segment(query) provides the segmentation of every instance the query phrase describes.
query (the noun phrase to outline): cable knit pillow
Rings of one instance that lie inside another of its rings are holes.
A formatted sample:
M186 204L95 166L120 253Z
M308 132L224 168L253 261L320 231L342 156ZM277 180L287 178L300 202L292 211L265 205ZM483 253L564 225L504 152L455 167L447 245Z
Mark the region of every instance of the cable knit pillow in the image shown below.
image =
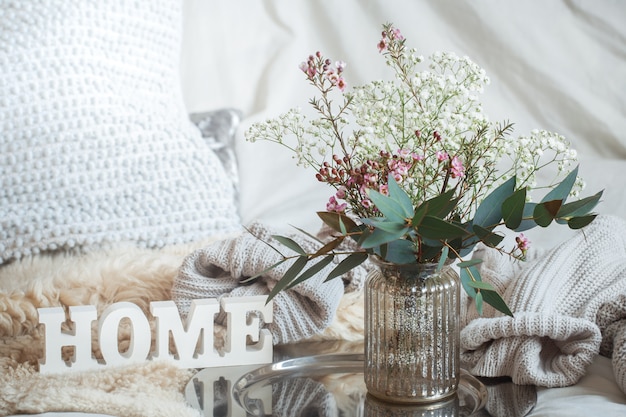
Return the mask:
M180 243L240 229L232 183L215 153L190 120L183 105L178 72L182 17L180 0L44 0L38 1L0 0L0 263L43 251L86 247L128 241L149 247Z

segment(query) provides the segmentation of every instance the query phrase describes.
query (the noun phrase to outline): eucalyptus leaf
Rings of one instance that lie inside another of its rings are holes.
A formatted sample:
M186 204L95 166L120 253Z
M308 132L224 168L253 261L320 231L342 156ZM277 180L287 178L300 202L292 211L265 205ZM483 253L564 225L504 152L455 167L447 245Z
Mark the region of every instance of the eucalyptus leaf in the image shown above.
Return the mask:
M473 225L473 230L476 235L480 240L488 246L492 247L496 247L502 241L504 237L478 225Z
M502 216L507 228L514 230L521 225L526 200L527 190L526 188L521 188L515 192L502 203Z
M461 268L459 274L461 283L465 291L471 298L475 298L477 293L476 289L471 286L470 282L476 281L481 279L479 272L474 265L469 267L465 267Z
M600 191L594 195L569 203L562 205L559 210L557 214L558 218L566 219L579 216L583 216L589 214L591 210L593 210L598 203L604 191Z
M555 219L559 209L562 202L561 200L552 200L537 204L534 209L533 213L533 217L536 224L542 227L546 227L550 225L553 220Z
M473 220L473 224L489 229L493 228L499 224L502 217L502 205L505 200L513 194L515 190L516 178L513 177L503 183L490 193L482 202L476 210Z
M333 254L325 256L316 263L309 268L303 272L288 284L285 290L287 290L314 276L318 273L325 267L332 262L333 258Z
M317 214L323 222L334 230L343 234L342 229L351 232L359 228L357 225L352 219L345 215L339 213L333 212L317 212Z
M411 199L407 193L401 188L399 186L393 176L390 174L388 177L388 189L389 195L394 201L398 202L403 211L404 217L409 218L413 217L413 204Z
M567 221L569 228L574 229L579 229L584 227L591 223L596 217L597 215L593 214L591 215L576 217L573 218Z
M406 231L405 229L401 229L394 232L390 232L383 230L379 228L376 228L364 239L360 242L360 246L365 249L372 248L388 243L395 240L400 239L405 235Z
M518 227L513 230L517 232L522 232L533 228L537 226L537 224L534 219L534 211L537 203L532 202L528 202L524 204L523 215L523 219Z
M477 311L480 316L482 316L483 312L483 297L482 292L477 292L475 298L475 304Z
M271 291L268 297L266 302L268 302L272 299L282 290L289 286L289 285L298 275L307 264L308 260L307 256L299 256L285 273L281 279L277 283Z
M325 282L342 275L346 273L363 263L370 256L366 253L361 252L357 252L349 255L338 264L329 274L325 280Z
M440 259L437 266L437 271L441 271L448 257L449 252L449 248L446 246L444 246L441 253Z
M445 218L456 206L458 202L458 198L453 198L456 189L451 189L439 195L428 200L422 204L427 206L426 214L432 216L440 218Z
M573 170L555 187L550 190L544 197L541 201L541 203L556 200L565 201L570 193L575 183L577 176L579 167L578 166Z
M415 245L411 241L404 239L400 239L388 243L386 253L384 259L392 263L401 264L412 263L416 262Z
M425 215L427 214L429 206L429 202L425 202L420 205L415 211L414 215L411 221L411 223L412 227L417 228L421 223Z
M406 221L407 218L413 217L411 213L409 216L405 215L403 207L400 203L389 197L382 194L377 191L371 189L367 191L368 196L372 201L377 209L388 219L394 221Z
M488 290L495 291L495 289L489 282L481 281L471 281L467 283L469 285L476 289L483 290Z
M466 230L457 225L433 216L426 215L417 229L419 235L430 239L445 240L457 238L467 234Z
M297 253L301 255L306 255L306 251L296 242L292 239L288 237L277 235L272 235L272 237L283 245Z
M512 312L509 308L506 303L502 298L495 290L481 289L480 292L485 302L493 307L497 310L507 315L512 317L514 316Z
M375 218L366 218L362 219L363 223L378 229L391 233L396 233L402 231L404 233L408 232L409 228L406 224L406 222L398 222L386 219L381 217Z
M466 268L477 265L483 262L481 259L471 259L471 260L459 262L457 266L460 268Z
M343 241L345 238L344 236L340 236L328 242L318 249L313 256L313 257L317 257L321 255L327 254L327 253L332 251L338 247Z

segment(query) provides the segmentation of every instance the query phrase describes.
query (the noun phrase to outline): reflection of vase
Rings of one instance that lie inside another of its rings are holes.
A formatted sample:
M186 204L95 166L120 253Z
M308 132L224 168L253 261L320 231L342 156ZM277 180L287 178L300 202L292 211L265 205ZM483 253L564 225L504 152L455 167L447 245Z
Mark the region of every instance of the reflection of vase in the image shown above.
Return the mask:
M430 402L425 404L397 404L380 401L372 396L367 395L364 402L364 417L458 417L462 415L460 403L457 397L448 398L441 401Z
M368 275L365 287L365 380L368 392L379 399L403 403L419 403L440 400L456 393L460 378L459 358L460 352L459 332L460 286L458 275L452 267L446 265L438 272L436 264L389 264L372 257L373 262L379 266Z

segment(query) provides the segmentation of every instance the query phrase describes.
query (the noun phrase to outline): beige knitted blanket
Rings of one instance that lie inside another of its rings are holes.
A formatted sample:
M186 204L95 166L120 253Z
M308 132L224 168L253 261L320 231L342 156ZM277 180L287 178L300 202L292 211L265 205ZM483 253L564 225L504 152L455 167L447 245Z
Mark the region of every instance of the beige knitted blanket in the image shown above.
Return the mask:
M549 250L533 252L525 263L516 262L494 250L483 246L476 249L474 256L483 260L481 267L482 278L496 286L516 317L508 317L487 306L481 318L471 303L467 303L462 315L465 326L461 332L462 360L474 374L484 376L511 376L515 383L554 387L575 384L585 373L587 367L598 353L612 358L615 377L622 390L626 393L626 221L612 216L599 216L592 224L580 231L571 239Z

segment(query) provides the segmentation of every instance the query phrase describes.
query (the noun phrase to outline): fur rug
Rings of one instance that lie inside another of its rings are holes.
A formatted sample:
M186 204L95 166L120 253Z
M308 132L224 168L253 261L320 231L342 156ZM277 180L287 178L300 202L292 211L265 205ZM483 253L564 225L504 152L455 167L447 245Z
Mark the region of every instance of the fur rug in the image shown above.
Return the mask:
M76 372L58 375L40 375L37 370L39 359L43 357L43 326L38 325L37 307L95 305L100 313L110 304L122 301L129 301L139 306L149 318L149 302L154 301L169 300L172 283L184 258L194 250L208 244L212 240L155 250L121 247L84 254L68 254L40 255L19 260L0 268L0 393L0 415L54 411L81 411L129 416L176 416L197 415L185 402L182 391L193 372L189 370L180 370L170 363L162 362L91 372ZM333 324L322 334L316 336L314 340L357 340L363 338L363 301L361 293L351 293L343 297ZM130 330L122 323L119 334L119 345L121 352L127 348L130 340ZM217 326L216 342L218 346L225 330ZM67 360L73 354L72 348L66 348L62 353ZM101 357L94 338L93 355Z

